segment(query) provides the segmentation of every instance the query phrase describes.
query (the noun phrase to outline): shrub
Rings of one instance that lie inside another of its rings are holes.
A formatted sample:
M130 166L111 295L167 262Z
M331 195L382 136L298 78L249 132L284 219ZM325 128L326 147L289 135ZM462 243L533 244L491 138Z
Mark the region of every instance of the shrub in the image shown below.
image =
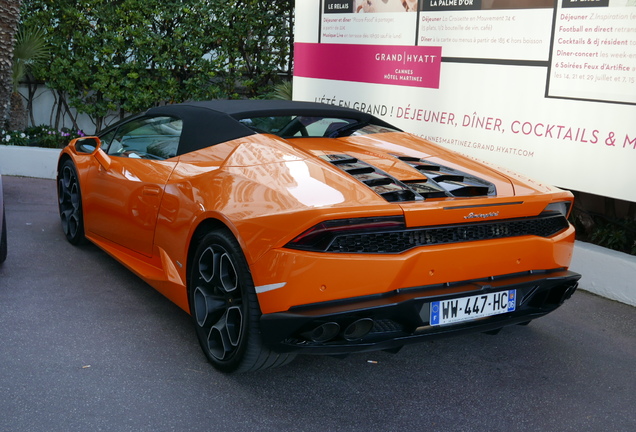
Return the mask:
M26 27L42 29L51 59L34 67L33 74L67 101L69 106L90 116L98 130L102 128L105 118L113 113L135 113L156 105L193 100L221 98L255 97L267 92L271 86L280 80L279 74L285 72L290 76L293 40L293 1L264 2L255 0L191 0L187 1L143 0L109 1L99 0L25 0L22 5L22 22Z
M588 242L607 248L634 255L636 255L636 221L630 218L614 219L598 214L592 214L575 208L570 218L570 222L574 225L577 231L576 236L577 240Z
M46 125L40 125L27 128L23 131L0 131L0 144L6 145L25 146L43 147L48 148L64 148L72 139L86 135L80 130L74 130L67 128L63 128L58 130Z

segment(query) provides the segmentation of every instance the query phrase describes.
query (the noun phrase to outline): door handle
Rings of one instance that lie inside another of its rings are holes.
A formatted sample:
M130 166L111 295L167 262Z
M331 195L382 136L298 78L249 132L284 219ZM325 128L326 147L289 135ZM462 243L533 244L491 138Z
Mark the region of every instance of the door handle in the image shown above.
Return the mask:
M162 189L157 186L144 186L142 192L143 196L158 196L161 194L161 190Z

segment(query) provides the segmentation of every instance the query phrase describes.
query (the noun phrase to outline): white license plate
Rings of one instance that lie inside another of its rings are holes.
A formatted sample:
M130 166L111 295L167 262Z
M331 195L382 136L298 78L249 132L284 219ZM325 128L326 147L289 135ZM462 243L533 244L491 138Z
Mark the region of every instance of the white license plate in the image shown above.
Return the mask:
M504 291L449 300L437 301L431 303L430 312L430 325L441 325L461 322L505 313L514 311L516 307L516 290Z

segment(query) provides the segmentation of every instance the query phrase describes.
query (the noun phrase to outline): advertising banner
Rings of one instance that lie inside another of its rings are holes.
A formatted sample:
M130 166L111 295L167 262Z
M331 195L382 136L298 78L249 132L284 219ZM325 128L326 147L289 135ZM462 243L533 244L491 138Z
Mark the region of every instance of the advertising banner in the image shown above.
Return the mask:
M294 99L320 102L350 107L374 114L407 131L434 141L448 148L516 171L557 186L636 202L636 117L636 0L296 0Z

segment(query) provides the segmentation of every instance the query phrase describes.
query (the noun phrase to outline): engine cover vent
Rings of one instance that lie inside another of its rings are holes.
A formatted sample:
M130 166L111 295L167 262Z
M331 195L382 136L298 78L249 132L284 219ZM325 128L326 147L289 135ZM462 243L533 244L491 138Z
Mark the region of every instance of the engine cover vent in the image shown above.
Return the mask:
M346 154L331 154L320 156L323 160L327 161L366 185L389 202L419 201L429 198L462 197L495 196L496 190L495 185L487 181L461 171L425 160L412 157L393 155L398 159L416 169L426 177L426 179L401 181L368 163Z
M448 167L425 160L412 157L395 155L396 158L408 164L422 173L430 180L438 185L452 196L459 197L496 196L496 188L494 184L470 174Z
M399 202L423 200L426 197L418 192L413 188L373 166L363 161L345 154L334 154L321 156L325 160L342 170L367 186L385 199L390 202ZM440 188L438 191L443 192Z

